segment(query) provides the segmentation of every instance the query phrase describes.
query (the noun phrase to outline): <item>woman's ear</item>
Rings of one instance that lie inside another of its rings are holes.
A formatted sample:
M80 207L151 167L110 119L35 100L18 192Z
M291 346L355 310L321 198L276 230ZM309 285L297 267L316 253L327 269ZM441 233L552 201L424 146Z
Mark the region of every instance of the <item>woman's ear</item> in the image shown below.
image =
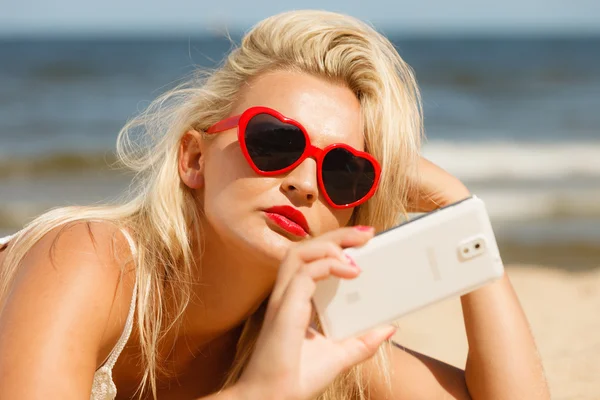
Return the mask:
M204 187L204 156L203 152L204 146L204 142L199 132L195 130L189 130L181 138L179 147L178 168L180 178L185 185L192 189L199 189Z

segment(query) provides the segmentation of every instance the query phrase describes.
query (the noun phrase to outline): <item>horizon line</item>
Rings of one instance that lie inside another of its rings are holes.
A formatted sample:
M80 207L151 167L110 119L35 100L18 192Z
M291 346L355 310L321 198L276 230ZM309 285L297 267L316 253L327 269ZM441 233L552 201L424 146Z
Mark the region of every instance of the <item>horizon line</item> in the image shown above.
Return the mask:
M102 39L120 39L173 40L187 38L208 38L212 39L229 37L237 39L241 38L249 29L238 28L234 29L214 29L208 28L199 30L152 30L144 29L80 30L69 29L53 30L25 31L0 31L0 40L72 40L83 39L87 40ZM401 36L407 39L416 39L441 38L456 39L497 38L509 39L513 38L518 39L591 39L600 38L600 29L560 30L532 29L489 29L485 30L471 29L453 29L421 30L391 28L392 27L376 27L377 31L385 36Z

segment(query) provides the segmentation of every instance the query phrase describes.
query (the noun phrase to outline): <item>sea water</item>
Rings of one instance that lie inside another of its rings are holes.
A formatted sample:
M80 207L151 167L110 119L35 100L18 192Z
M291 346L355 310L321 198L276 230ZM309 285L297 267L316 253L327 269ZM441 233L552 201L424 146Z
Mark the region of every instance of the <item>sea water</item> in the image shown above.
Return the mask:
M600 243L600 38L449 38L411 39L390 35L402 57L414 68L423 96L426 136L423 151L426 156L463 180L475 194L484 199L496 227L505 238L545 243L570 241ZM234 45L224 37L165 39L88 39L0 40L0 234L13 231L37 213L54 206L69 204L87 204L115 198L128 186L130 177L107 169L104 164L112 159L117 133L124 123L161 93L175 85L199 67L210 68L221 62L225 53Z

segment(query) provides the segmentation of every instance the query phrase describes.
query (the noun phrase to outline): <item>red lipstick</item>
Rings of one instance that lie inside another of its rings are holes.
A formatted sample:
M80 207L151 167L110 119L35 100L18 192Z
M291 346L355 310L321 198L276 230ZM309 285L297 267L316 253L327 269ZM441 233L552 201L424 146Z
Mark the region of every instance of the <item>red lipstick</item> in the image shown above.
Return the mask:
M283 229L297 236L306 237L309 232L308 224L303 214L298 210L290 206L275 206L265 210L265 215Z

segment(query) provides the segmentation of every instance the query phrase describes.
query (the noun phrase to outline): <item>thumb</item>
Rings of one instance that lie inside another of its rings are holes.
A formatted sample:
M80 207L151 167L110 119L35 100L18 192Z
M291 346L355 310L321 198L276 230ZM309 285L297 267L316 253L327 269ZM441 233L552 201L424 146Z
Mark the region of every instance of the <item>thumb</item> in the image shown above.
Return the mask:
M348 368L354 365L365 361L373 356L377 351L381 344L392 336L396 332L397 328L394 326L389 325L380 328L376 328L360 336L346 339L341 342L344 354L344 366Z

